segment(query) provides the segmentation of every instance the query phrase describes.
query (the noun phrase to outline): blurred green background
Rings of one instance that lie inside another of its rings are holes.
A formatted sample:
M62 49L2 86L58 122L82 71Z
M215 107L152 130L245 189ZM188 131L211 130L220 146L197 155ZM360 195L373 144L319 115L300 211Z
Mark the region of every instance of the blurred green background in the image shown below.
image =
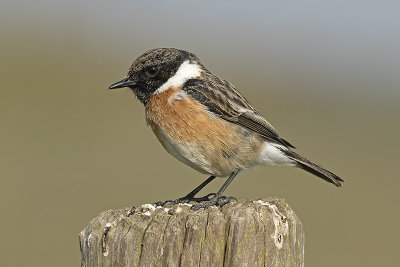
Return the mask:
M129 90L108 91L106 87L125 76L131 62L144 51L157 47L177 47L195 53L210 70L237 86L253 104L279 131L282 136L297 146L300 153L326 166L347 180L343 188L339 189L301 170L286 167L260 167L240 175L227 190L227 194L243 198L274 196L286 199L303 222L306 233L306 266L400 266L398 256L400 231L399 196L400 76L400 3L393 1L205 1L189 3L185 1L3 1L0 5L0 82L0 177L1 239L0 246L2 266L78 266L80 262L78 234L92 218L102 211L180 197L207 178L177 161L165 151L145 123L143 106ZM210 192L217 190L224 180L220 179L207 188Z

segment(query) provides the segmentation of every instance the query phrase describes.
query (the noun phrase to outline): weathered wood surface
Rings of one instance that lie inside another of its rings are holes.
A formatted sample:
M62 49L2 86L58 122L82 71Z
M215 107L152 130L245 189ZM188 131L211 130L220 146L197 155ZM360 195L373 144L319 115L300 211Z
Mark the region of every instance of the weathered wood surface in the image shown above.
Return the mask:
M260 199L248 201L242 200L219 207L211 207L205 210L192 211L187 204L174 205L169 207L157 207L151 204L146 204L136 208L134 214L128 209L105 211L91 221L85 229L79 235L82 259L81 265L90 267L95 266L304 266L304 234L302 225L293 211L283 199Z

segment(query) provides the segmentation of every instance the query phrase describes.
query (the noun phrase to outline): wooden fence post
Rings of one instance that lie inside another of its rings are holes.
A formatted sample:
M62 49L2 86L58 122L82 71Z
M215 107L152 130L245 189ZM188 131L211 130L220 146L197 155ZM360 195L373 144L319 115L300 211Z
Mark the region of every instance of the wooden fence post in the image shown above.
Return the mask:
M110 210L102 213L91 221L85 229L79 235L82 259L80 265L85 267L104 266L252 266L304 266L304 234L302 225L293 211L283 199L258 199L249 201L241 200L226 205L222 207L212 207L195 211L190 210L190 205L186 204L172 205L168 207L162 207L151 204L146 204L134 209Z

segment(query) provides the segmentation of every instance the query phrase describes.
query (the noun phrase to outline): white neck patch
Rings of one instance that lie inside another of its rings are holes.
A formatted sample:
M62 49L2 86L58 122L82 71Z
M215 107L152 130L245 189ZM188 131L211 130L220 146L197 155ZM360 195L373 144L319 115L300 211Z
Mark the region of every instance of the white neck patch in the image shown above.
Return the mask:
M201 73L201 69L199 65L195 63L190 63L189 60L185 60L180 66L175 74L171 77L152 94L156 94L160 93L166 90L171 87L179 87L183 85L187 80L198 77Z

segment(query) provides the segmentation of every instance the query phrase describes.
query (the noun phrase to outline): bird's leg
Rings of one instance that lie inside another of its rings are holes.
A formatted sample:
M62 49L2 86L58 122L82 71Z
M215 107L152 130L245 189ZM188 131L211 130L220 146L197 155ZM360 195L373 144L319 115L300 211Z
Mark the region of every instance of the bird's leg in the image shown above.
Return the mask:
M215 179L215 176L210 176L210 177L198 186L192 191L190 193L183 197L178 199L178 200L183 201L188 201L186 202L193 201L199 202L202 201L209 200L209 196L214 195L216 194L212 193L205 196L198 198L193 197L203 188L213 180Z
M205 196L197 198L195 198L195 195L203 188L213 180L217 177L214 176L210 176L210 177L198 186L192 191L185 196L177 199L175 200L168 200L164 202L157 202L154 204L158 205L163 206L167 203L177 204L182 203L187 203L191 201L199 202L204 201L209 201L211 196L216 195L213 193L209 194Z
M224 191L229 185L233 180L238 173L240 171L236 171L232 173L215 195L214 197L203 204L197 204L192 206L191 209L193 210L197 210L201 208L207 208L214 205L222 206L230 202L231 199L236 199L233 197L228 197L222 196L222 195Z

